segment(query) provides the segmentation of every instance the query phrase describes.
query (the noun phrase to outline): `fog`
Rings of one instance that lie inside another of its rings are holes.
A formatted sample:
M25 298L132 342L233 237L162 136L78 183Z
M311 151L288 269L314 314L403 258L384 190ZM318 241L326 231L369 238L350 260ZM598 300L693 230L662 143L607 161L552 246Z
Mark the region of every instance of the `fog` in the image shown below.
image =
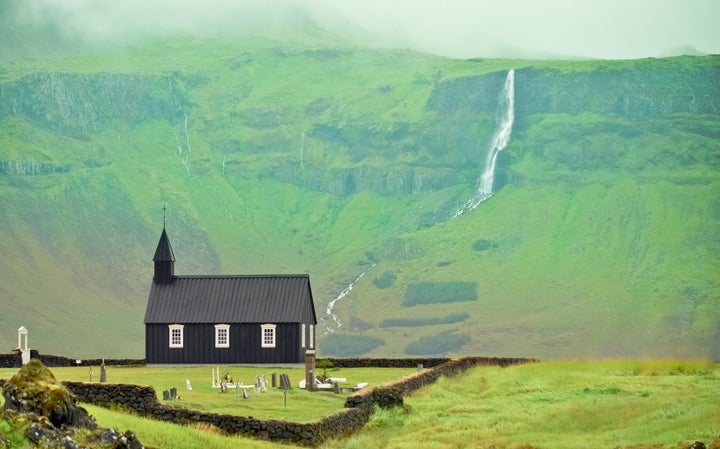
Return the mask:
M720 2L716 0L377 0L129 0L118 2L87 0L0 0L0 13L17 26L32 30L49 29L61 41L71 45L121 45L147 38L171 36L178 33L204 35L235 33L260 33L280 35L297 29L330 31L358 43L376 46L407 47L451 57L578 57L618 59L660 56L666 50L688 45L707 53L720 53Z

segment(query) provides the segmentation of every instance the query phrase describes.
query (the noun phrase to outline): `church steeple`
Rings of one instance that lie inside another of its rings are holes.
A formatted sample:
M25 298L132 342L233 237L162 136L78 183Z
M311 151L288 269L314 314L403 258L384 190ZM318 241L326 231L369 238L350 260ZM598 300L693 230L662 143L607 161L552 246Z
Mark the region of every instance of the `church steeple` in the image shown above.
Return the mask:
M153 260L154 262L154 273L153 282L157 284L168 284L172 283L174 275L174 267L175 257L164 225L156 250Z

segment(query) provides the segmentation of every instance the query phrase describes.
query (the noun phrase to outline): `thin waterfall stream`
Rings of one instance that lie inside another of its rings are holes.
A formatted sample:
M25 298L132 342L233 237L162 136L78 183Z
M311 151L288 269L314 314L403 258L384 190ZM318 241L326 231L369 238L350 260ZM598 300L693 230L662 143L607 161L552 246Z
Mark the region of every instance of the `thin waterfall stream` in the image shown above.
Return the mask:
M475 195L456 211L453 218L457 217L468 211L475 209L478 205L492 196L496 164L498 155L507 145L510 139L514 118L514 69L510 69L506 77L500 103L501 116L497 131L495 133L487 154L483 171L477 182L477 189ZM319 318L328 333L332 333L342 326L342 322L334 310L335 305L352 291L356 284L365 276L366 272L362 272L334 299L328 303L325 311L327 318ZM369 268L371 269L376 265L374 264Z
M514 69L511 69L508 73L505 80L503 91L500 101L500 106L502 114L498 128L493 138L486 157L484 169L480 177L477 182L477 189L475 195L471 198L460 208L455 212L454 217L460 216L464 213L474 209L481 203L492 196L497 158L499 153L507 146L511 136L514 119L514 95Z
M328 303L326 310L327 319L323 318L320 319L326 329L325 333L332 333L340 327L342 326L342 322L338 316L333 310L337 302L339 301L349 294L357 283L365 276L366 272L363 272L355 278L355 280L345 287L337 297ZM376 265L373 263L368 270L368 271Z

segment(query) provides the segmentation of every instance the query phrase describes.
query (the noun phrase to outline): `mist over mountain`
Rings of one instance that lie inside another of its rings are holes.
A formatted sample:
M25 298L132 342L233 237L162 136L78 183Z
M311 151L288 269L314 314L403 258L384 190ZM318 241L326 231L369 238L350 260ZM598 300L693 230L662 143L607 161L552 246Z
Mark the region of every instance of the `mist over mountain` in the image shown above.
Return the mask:
M720 174L720 57L706 56L614 61L555 61L495 59L453 59L396 47L389 39L358 45L356 22L333 10L305 8L298 2L220 3L204 11L192 2L133 4L134 8L47 0L32 3L0 2L0 43L6 63L0 69L0 249L0 347L14 348L19 326L29 328L31 346L43 352L80 357L143 357L143 312L152 275L152 256L165 218L179 274L310 273L320 323L320 355L385 356L461 354L558 358L583 357L720 357ZM492 144L508 116L509 96L514 108L508 142L497 155L491 196L476 207L457 214L477 193ZM190 24L181 20L190 10L195 18ZM510 69L514 75L512 93L507 89Z
M697 50L693 45L684 45L664 50L658 57L665 57L688 56L704 56L708 54Z
M330 40L377 48L403 48L454 58L579 59L631 59L660 56L665 49L692 45L705 52L719 54L720 50L716 27L720 14L720 6L712 0L668 0L659 8L652 0L635 0L630 6L623 2L569 2L565 0L549 0L541 3L524 0L511 1L431 0L398 0L391 2L376 0L350 0L340 3L330 0L210 0L96 2L89 0L1 0L0 5L0 35L4 58L39 54L76 52L91 49L143 44L153 40L181 36L200 38L224 36L263 36L281 40L286 36L297 42L301 36L306 43L330 36Z

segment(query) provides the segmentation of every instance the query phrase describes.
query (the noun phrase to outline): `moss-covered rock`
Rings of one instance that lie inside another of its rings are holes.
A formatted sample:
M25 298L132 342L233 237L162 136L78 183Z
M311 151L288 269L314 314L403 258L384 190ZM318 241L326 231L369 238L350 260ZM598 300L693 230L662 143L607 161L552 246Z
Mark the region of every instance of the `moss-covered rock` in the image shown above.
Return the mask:
M24 366L3 386L3 396L5 400L4 410L13 410L18 413L33 413L45 417L58 429L64 426L96 429L97 425L84 408L77 405L75 398L64 386L57 381L51 371L38 360L34 359Z
M25 439L38 447L59 448L135 449L142 449L143 445L131 431L121 433L114 429L99 429L93 417L89 415L85 409L77 405L75 395L55 379L51 371L37 359L32 359L28 364L23 366L11 379L4 384L2 392L5 399L3 418L15 433L22 433ZM9 439L0 434L0 447Z

